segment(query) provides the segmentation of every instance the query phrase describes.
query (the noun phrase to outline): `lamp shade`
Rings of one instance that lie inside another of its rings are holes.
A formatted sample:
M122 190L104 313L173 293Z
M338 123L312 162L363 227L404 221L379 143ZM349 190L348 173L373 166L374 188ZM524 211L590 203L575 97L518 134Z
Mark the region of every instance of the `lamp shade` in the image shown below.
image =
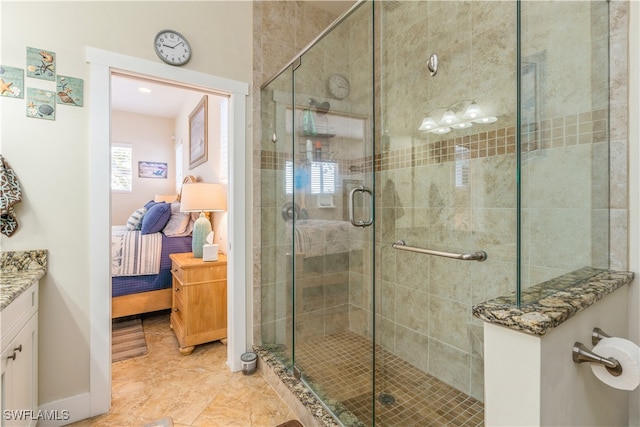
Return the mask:
M203 258L203 248L206 238L211 231L211 223L205 216L204 211L222 211L226 210L226 194L225 189L222 185L214 183L189 183L183 185L182 190L180 212L200 212L199 218L195 221L192 233L192 251L195 258Z
M213 183L188 183L183 185L182 190L180 211L185 212L221 211L226 211L226 193L225 189L221 184Z

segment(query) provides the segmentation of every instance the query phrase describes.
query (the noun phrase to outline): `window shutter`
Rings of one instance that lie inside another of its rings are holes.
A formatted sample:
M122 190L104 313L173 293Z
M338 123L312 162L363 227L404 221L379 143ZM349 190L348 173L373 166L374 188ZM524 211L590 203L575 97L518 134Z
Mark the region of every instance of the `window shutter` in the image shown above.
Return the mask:
M111 149L111 191L128 192L132 192L132 148L131 144L112 144Z

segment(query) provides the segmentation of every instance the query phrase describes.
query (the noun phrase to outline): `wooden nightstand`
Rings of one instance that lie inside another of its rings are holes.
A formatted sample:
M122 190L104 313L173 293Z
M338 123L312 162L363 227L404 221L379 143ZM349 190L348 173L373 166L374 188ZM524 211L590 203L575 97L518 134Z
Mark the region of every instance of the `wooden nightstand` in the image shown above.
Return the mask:
M192 252L169 255L172 262L173 289L172 298L171 326L175 333L180 345L180 354L189 355L193 350L195 345L226 338L227 334L227 259L225 255L219 254L218 261L205 262L200 258L194 258Z

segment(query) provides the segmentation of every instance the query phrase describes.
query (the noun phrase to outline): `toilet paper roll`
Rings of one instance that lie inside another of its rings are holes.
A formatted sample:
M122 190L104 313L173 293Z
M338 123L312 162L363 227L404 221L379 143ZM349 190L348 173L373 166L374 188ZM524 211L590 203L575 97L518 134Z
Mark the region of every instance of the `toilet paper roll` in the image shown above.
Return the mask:
M610 374L604 365L592 363L591 368L595 376L604 383L614 388L622 390L634 390L640 383L640 347L628 340L616 337L601 339L593 349L592 352L605 358L614 358L622 365L622 374L616 377Z

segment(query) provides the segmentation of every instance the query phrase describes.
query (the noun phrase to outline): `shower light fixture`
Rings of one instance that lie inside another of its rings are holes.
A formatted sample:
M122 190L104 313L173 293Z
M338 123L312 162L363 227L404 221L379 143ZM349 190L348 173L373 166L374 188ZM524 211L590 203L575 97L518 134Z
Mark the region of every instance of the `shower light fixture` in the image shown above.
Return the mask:
M488 123L492 123L497 121L497 117L492 117L484 117L474 120L472 122L484 124Z
M464 111L461 117L466 120L473 120L483 115L482 111L478 105L475 101L472 101L467 107Z
M445 134L450 132L452 128L448 127L440 126L432 131L432 133L441 134Z
M473 125L471 122L463 121L451 126L452 128L457 129L462 129L470 127Z
M456 115L453 111L449 109L449 110L445 111L440 121L440 125L449 126L459 123L460 120L458 119Z
M453 129L464 129L473 126L473 123L484 124L496 122L498 117L491 116L487 116L475 101L459 101L447 108L438 108L431 111L422 121L418 129L429 133L444 134L448 133Z
M419 128L419 130L424 131L432 130L438 127L438 125L432 117L428 116L423 119L421 124Z

